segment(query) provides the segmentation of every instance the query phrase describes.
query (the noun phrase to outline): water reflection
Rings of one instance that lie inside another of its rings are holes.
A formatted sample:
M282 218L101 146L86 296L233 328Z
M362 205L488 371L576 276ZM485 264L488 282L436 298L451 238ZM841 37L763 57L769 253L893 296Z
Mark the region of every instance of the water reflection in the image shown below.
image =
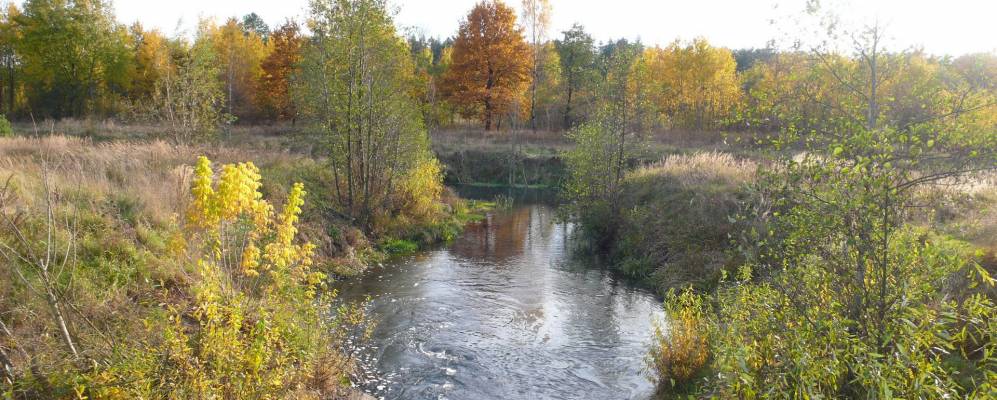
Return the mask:
M617 281L601 270L580 266L566 256L571 227L557 222L552 208L532 204L490 216L486 221L471 226L451 247L400 261L372 272L363 279L342 283L342 298L359 299L369 294L374 296L370 312L378 321L373 341L365 353L379 377L365 388L377 395L392 399L577 399L582 398L609 399L649 398L654 389L641 373L652 317L661 313L657 299L649 293Z

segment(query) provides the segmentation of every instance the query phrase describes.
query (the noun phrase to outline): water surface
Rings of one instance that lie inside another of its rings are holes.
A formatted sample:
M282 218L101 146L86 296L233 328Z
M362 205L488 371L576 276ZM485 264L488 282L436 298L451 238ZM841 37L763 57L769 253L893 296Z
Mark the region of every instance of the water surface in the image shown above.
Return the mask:
M340 283L341 299L361 300L370 295L369 315L377 322L372 339L359 354L368 379L363 388L378 397L388 399L647 399L654 390L642 371L653 318L661 318L660 302L649 292L615 279L607 271L575 261L570 256L570 225L557 221L553 209L543 205L525 205L490 215L486 221L470 225L462 236L448 247L396 261L371 271L365 277Z

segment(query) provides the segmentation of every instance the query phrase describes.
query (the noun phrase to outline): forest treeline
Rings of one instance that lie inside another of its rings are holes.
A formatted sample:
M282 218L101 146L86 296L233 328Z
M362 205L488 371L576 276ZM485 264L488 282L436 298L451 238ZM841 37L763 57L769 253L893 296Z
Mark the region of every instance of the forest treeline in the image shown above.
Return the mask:
M407 89L416 100L424 122L429 128L474 123L489 129L502 127L567 130L589 121L608 101L614 85L627 94L635 106L635 116L650 130L778 130L788 126L787 105L814 98L830 101L849 94L835 90L835 76L815 67L805 51L760 49L731 50L713 45L702 38L655 47L624 39L598 42L579 23L563 33L551 32L549 3L541 0L525 0L520 15L503 2L484 2L471 9L453 37L443 39L412 35L403 42L415 80ZM255 13L223 20L202 19L193 33L168 34L136 24L127 26L117 21L109 1L28 0L21 8L9 3L0 18L0 108L8 119L113 118L130 121L156 119L155 105L176 90L177 81L194 79L204 88L203 102L223 111L215 123L263 124L298 121L303 100L293 87L309 82L303 75L305 55L318 44L320 28L292 20L271 28ZM945 85L954 88L977 85L997 68L997 56L985 53L943 58L918 51L882 55L884 64L904 64L906 81L883 82L880 93L895 98L914 98L927 87ZM836 64L843 69L858 69L861 59L837 56L818 62ZM919 103L912 101L888 111L900 118L921 112ZM805 112L826 112L816 108Z

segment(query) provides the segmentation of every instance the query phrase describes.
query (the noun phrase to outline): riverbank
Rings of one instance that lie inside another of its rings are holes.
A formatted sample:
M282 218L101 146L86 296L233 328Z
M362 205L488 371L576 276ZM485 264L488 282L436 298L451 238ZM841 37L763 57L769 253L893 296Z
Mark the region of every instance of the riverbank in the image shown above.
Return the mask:
M663 295L669 290L691 286L703 292L712 289L724 271L731 277L745 260L736 247L739 241L743 242L752 229L761 229L760 222L750 218L760 200L752 188L759 162L749 158L740 158L727 153L703 152L668 156L659 162L647 165L627 174L617 206L624 212L612 227L606 225L611 221L597 216L582 216L583 231L615 233L611 235L594 236L590 242L623 274L644 280ZM968 247L968 254L979 253L976 260L992 274L997 272L997 178L989 174L956 186L944 185L919 192L919 201L924 206L912 211L912 223L921 229L947 237Z
M583 250L602 257L621 274L644 281L662 296L670 290L691 285L701 290L712 288L720 278L722 272L736 266L740 260L732 251L732 239L743 231L749 222L736 219L739 213L748 209L754 201L748 186L755 178L757 163L717 151L665 156L660 162L645 165L627 174L623 181L615 207L619 215L605 215L612 210L591 209L578 214Z
M431 131L432 149L446 168L446 184L451 185L473 185L487 187L515 187L560 190L569 175L563 157L564 153L574 147L574 143L562 132L518 130L500 131L485 131L478 128L450 129ZM642 151L632 162L636 165L652 164L670 155L690 154L721 151L736 154L740 157L756 156L749 133L696 132L675 130L655 133L644 139Z
M565 176L565 166L560 156L562 151L570 145L560 133L519 131L505 132L487 132L479 130L443 130L432 133L432 148L437 157L445 167L447 185L457 185L491 187L514 187L540 189L557 189L561 184Z
M690 285L705 290L716 284L723 270L729 270L740 261L730 254L732 235L738 234L746 222L733 220L735 216L752 202L749 186L753 181L760 156L745 135L702 132L665 132L645 139L640 152L629 162L638 169L626 175L617 205L622 214L617 216L605 215L594 209L579 215L581 242L579 250L608 263L610 268L630 279L637 279L663 296L670 289ZM440 131L433 134L433 150L446 166L448 184L490 189L498 193L509 188L547 189L558 193L569 175L563 156L575 145L560 133L523 131L519 132L487 132L473 129Z
M211 145L177 146L154 140L99 140L57 135L32 138L0 138L0 182L4 230L0 230L4 260L0 272L9 278L0 283L0 314L3 388L14 398L133 398L165 393L195 393L200 384L225 389L230 394L292 393L295 398L332 398L354 395L349 383L354 371L351 360L339 350L345 337L363 321L363 309L355 305L324 310L336 293L324 293L324 276L353 275L385 257L399 241L417 248L452 239L473 216L471 204L444 190L429 208L418 212L394 211L387 223L367 232L337 212L330 190L333 178L321 161L300 150L282 145L283 137L238 144L239 139ZM191 210L203 200L190 194L200 179L207 179L217 197L196 221L220 221L217 236L192 224ZM244 210L247 204L273 221L255 222L257 228L223 210ZM245 257L246 241L233 241L248 231L272 232L253 236L259 243L258 257ZM261 267L227 265L229 257L238 254L245 260L259 260ZM213 161L205 176L195 166L202 155ZM239 380L209 383L220 376L240 376ZM278 237L283 228L292 241L269 242ZM206 360L227 360L223 364L199 365ZM300 193L293 183L303 183Z

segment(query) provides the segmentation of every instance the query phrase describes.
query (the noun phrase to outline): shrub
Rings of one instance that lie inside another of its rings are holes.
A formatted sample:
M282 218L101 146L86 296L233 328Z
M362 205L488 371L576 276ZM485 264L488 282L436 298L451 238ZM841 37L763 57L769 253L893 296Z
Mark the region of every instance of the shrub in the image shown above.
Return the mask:
M904 293L883 318L865 326L849 317L851 294L842 292L833 272L812 264L810 268L790 268L764 281L753 281L751 269L744 267L737 282L722 285L714 299L718 308L710 330L712 392L719 398L796 397L825 398L844 396L853 398L992 398L994 379L997 375L996 346L986 332L992 332L997 321L993 302L978 292L955 298L944 289L953 278L969 274L977 282L992 285L993 281L951 244L906 231L897 238L888 255L900 269L890 284L904 287ZM818 259L812 258L806 262L817 263Z
M442 168L440 162L435 158L430 157L420 162L408 172L404 178L402 196L402 213L420 221L431 221L440 215L440 199L444 189L442 175Z
M0 113L0 137L13 137L13 130L11 125L9 121Z
M646 359L646 364L652 375L660 384L659 389L668 392L681 391L689 388L695 379L703 370L709 358L708 326L706 310L701 297L695 294L690 288L678 295L674 290L670 291L665 302L668 320L663 329L662 323L656 322L651 350Z
M329 355L332 327L315 300L325 275L312 271L313 244L296 242L298 220L305 193L302 184L294 185L282 210L278 212L260 194L260 174L252 163L224 165L216 177L207 158L201 157L195 169L191 192L193 196L180 239L177 263L188 264L195 281L188 293L189 305L169 305L165 320L149 320L150 324L162 329L161 344L149 343L147 348L125 350L126 358L91 376L89 386L95 397L234 398L290 398L310 380L319 367L318 360Z

